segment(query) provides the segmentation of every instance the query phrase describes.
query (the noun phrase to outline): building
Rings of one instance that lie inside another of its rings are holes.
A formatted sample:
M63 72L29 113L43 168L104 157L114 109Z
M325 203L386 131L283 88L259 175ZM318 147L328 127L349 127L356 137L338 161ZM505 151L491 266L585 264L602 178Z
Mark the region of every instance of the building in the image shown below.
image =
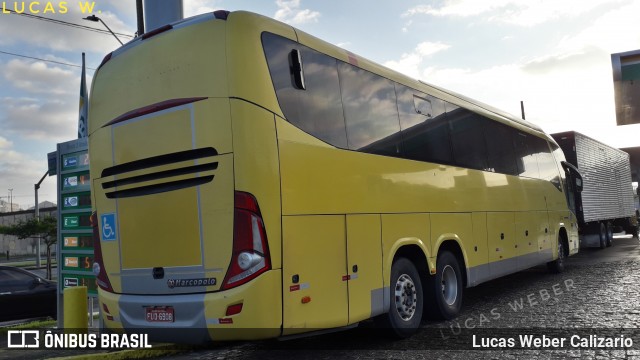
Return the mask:
M5 260L8 253L10 257L30 255L35 255L37 246L36 239L19 239L15 236L0 234L0 257ZM17 211L9 213L0 213L0 226L10 226L22 220L23 221L34 217L34 210L29 210ZM40 218L49 217L47 216L57 217L57 206L40 208ZM42 245L41 249L42 255L46 255L46 246ZM9 206L7 203L7 210ZM51 249L55 252L55 249Z
M5 213L19 211L20 209L20 205L14 202L8 202L0 199L0 213Z
M611 54L612 63L617 125L621 125L636 124L640 123L640 50Z

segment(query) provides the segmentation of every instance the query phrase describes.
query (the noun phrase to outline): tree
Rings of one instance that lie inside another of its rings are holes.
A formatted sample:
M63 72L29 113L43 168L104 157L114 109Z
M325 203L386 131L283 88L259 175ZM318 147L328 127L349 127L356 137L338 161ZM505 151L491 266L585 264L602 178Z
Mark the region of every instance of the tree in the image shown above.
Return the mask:
M37 218L31 218L25 221L21 220L16 224L8 226L0 226L0 234L12 235L18 237L18 239L25 239L35 237L41 237L45 242L47 249L47 278L51 280L51 246L57 243L57 221L55 218L48 216L39 221Z

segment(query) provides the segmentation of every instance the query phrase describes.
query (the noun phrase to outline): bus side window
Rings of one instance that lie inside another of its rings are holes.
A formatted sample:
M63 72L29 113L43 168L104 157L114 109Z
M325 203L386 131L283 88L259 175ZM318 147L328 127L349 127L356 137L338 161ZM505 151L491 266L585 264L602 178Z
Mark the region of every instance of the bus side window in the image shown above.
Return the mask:
M518 167L519 176L534 178L540 178L537 161L535 155L537 151L535 145L534 140L531 139L536 137L513 129L514 133L513 137L514 141L516 158Z
M420 93L410 88L396 83L397 103L399 113L403 147L403 157L409 159L413 160L433 162L443 164L452 164L452 155L448 124L446 120L444 101L437 98ZM415 101L416 97L421 98L428 99L431 105L431 118L417 112Z
M488 168L487 159L487 152L485 144L483 126L484 119L478 115L468 110L449 103L445 103L446 107L447 118L450 126L452 147L454 160L457 166L474 169L485 170Z
M508 126L486 118L484 125L484 135L487 148L488 162L489 169L494 172L511 175L518 175L516 160L514 153L514 147L512 137L513 133Z
M270 73L280 107L286 120L303 131L327 143L340 148L347 148L346 131L340 94L340 87L337 69L337 60L293 41L270 33L263 33L262 38L263 45ZM298 70L300 78L296 79L295 74ZM297 60L301 63L296 65ZM300 86L304 87L304 92Z
M431 100L415 95L413 95L414 102L414 106L416 111L416 113L423 115L429 118L432 118L432 105Z
M546 140L539 138L535 138L537 150L536 156L540 175L540 179L544 180L549 181L560 191L561 191L560 175L556 164L548 143Z
M396 96L393 82L380 76L347 63L339 62L338 66L342 95L342 101L344 108L344 115L347 128L348 143L350 149L369 153L400 157L401 153L401 134L396 102Z

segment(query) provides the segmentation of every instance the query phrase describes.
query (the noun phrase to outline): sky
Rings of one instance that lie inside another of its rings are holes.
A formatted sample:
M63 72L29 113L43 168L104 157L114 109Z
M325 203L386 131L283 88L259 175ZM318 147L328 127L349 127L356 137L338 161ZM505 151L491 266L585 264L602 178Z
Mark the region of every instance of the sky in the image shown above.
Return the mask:
M524 101L526 119L540 126L548 133L575 130L616 147L640 146L640 125L616 126L612 74L610 54L640 49L637 15L640 11L640 0L399 0L391 1L333 0L184 0L185 17L221 9L250 11L274 18L357 54L410 76L465 95L520 116L520 101ZM96 14L126 43L136 31L135 0L97 0L80 3L93 6L92 12L75 1L0 1L0 134L0 200L6 201L10 190L14 202L26 208L34 205L33 186L47 170L47 153L55 151L56 144L77 138L81 53L86 52L87 81L90 86L92 75L105 55L121 46L112 35L48 21L54 19L102 30L102 24L83 20L87 15ZM56 179L50 176L42 184L39 200L56 202ZM9 9L19 11L23 8L25 12L45 18L41 19L7 13Z

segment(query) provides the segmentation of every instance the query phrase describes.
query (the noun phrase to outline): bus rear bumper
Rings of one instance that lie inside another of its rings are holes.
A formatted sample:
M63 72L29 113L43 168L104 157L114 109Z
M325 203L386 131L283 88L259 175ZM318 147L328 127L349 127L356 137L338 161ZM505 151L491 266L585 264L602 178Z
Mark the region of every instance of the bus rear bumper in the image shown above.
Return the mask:
M196 344L222 340L245 340L277 337L281 335L282 313L281 296L281 269L266 272L248 283L233 289L211 293L170 295L122 295L99 291L104 326L112 331L131 333L147 333L152 341ZM149 308L174 312L172 321L148 321L147 314ZM228 307L235 305L236 312L239 304L243 304L239 313L227 315Z

